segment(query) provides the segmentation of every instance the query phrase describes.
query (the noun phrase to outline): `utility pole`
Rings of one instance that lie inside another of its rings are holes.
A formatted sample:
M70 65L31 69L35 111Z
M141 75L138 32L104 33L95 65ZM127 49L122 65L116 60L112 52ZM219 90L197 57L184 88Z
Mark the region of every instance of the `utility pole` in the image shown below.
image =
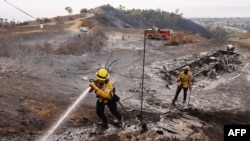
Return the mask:
M141 87L142 85L141 96L141 112L140 110L141 114L140 112L140 118L141 126L145 125L143 123L143 111L142 113L143 109L143 102L144 88L144 75L145 61L145 57L146 43L146 29L144 32L144 43L143 58L143 62L142 77L142 81L141 85L142 83Z

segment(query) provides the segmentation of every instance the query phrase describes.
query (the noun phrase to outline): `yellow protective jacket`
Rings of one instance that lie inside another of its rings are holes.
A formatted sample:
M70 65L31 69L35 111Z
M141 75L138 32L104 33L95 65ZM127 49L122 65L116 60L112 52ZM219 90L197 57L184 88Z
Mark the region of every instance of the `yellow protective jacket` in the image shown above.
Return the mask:
M108 83L105 83L101 86L96 85L98 86L96 87L100 88L96 91L95 92L97 95L99 102L107 103L108 101L108 100L112 99L113 95L113 84L110 82L106 82Z
M192 74L189 70L187 74L183 73L185 72L183 70L178 76L177 83L178 81L178 86L179 86L183 88L187 88L191 87L192 83L191 81L192 79Z

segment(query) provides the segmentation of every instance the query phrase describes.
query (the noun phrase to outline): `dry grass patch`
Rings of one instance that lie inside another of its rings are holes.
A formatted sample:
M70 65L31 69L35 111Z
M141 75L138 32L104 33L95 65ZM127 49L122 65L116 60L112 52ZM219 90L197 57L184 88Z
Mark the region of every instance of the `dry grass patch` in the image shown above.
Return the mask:
M95 51L99 51L104 44L104 43L101 37L95 36L82 35L84 34L80 35L78 36L80 37L75 37L69 40L62 44L56 49L56 53L59 54L66 55L68 54L79 55L83 54L87 52Z
M182 32L177 32L173 34L173 36L163 45L178 45L183 44L192 43L196 41L202 40L202 37L200 35L196 34L190 34Z

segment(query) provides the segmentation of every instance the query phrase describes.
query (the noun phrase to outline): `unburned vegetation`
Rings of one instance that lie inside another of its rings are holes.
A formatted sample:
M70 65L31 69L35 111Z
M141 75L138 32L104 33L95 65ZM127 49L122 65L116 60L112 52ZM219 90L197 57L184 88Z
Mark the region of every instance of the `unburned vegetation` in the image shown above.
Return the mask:
M175 32L171 38L167 41L166 42L164 45L175 45L186 44L191 43L205 39L203 38L198 34L194 34L181 32Z

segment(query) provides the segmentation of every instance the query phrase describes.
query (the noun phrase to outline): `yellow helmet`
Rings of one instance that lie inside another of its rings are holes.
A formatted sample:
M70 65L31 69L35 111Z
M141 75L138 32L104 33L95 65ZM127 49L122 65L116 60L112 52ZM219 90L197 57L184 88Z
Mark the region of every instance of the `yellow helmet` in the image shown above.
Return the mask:
M99 69L96 73L96 79L101 80L108 80L109 78L109 74L107 70L105 69Z

